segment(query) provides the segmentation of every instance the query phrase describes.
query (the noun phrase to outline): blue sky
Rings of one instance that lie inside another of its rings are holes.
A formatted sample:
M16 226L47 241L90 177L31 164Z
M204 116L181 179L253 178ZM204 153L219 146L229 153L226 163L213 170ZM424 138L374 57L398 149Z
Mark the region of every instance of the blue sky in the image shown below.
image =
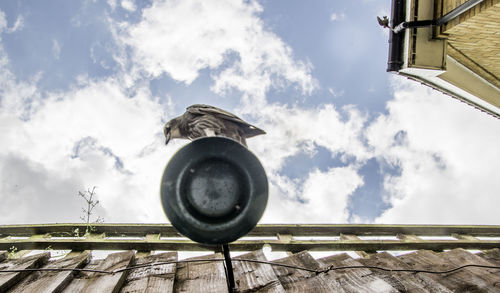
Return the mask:
M108 222L166 222L159 204L159 182L163 168L175 151L188 142L179 141L163 146L162 125L194 103L211 104L233 112L264 129L269 134L251 139L248 146L263 161L270 183L270 200L262 222L305 222L328 223L363 222L403 223L497 223L495 203L500 184L494 179L500 159L500 121L445 95L387 72L388 32L377 25L376 16L389 15L391 1L145 1L123 0L93 1L6 1L0 2L0 130L0 198L4 203L0 209L0 223L79 222L80 205L77 192L96 185L101 204L99 214Z

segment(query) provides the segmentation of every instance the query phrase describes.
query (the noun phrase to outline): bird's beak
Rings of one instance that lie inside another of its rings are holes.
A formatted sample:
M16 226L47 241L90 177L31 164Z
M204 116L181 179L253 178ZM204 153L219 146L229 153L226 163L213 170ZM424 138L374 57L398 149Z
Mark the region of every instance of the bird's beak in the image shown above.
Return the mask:
M169 132L167 133L166 134L166 140L165 144L166 146L169 142L171 138L171 133Z

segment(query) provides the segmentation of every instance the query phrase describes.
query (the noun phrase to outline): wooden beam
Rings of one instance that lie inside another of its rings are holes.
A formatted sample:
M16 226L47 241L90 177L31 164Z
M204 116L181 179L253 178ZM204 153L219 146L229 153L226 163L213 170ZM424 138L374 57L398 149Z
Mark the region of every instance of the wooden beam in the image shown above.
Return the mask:
M46 252L46 253L39 254L32 256L27 257L20 259L14 259L2 264L0 268L3 270L13 269L11 270L19 270L35 268L39 268L47 262L50 257L50 253ZM4 273L0 274L0 292L5 292L24 278L32 272L27 271L22 272Z
M226 281L226 277L224 271L224 266L222 262L214 262L206 261L208 262L203 262L181 263L177 264L177 271L175 277L174 288L174 292L227 292L228 287ZM197 257L186 259L191 260L201 259L206 260L216 258L220 259L224 257L219 253L210 255Z
M277 234L277 238L281 243L288 244L292 242L293 240L293 235L289 234ZM289 256L293 255L293 253L289 251L288 251L285 253Z
M470 235L454 234L452 234L452 237L454 237L458 239L464 240L475 241L479 241L479 239Z
M176 263L168 264L151 267L144 267L131 270L120 292L126 292L130 293L135 292L173 292L176 270ZM174 261L178 261L178 256L177 252L167 252L169 253L164 253L146 256L138 259L136 264L139 265L150 263L154 263Z
M403 234L397 234L396 237L402 241L409 242L420 242L425 241L415 235Z
M69 271L62 271L58 272L52 271L47 271L43 272L39 272L36 279L25 278L23 281L16 285L17 286L8 292L12 293L33 292L60 292L70 283L73 278L73 272ZM90 253L88 252L70 253L64 258L51 262L43 268L58 268L69 269L80 268L86 265L90 259Z
M71 223L67 224L45 224L23 225L0 225L0 237L11 236L30 236L34 234L49 234L56 237L65 237L84 236L87 226L81 223ZM177 237L181 236L170 224L109 224L96 223L92 225L93 229L93 234L100 234L104 233L108 236L128 236L132 237L143 236L149 234L161 234L168 237Z
M350 234L358 236L392 236L398 234L407 234L427 236L444 236L454 234L465 234L473 236L500 237L500 225L388 225L358 224L263 224L257 226L246 235L249 236L276 236L276 234L289 234L295 236L340 236L340 234ZM86 225L77 223L75 224L48 224L26 225L0 225L0 237L13 236L30 236L36 234L49 234L56 237L74 237L77 230L79 236L84 236ZM161 234L162 237L178 237L182 236L170 224L128 224L94 224L94 232L98 234L104 233L108 236L117 237L115 236L143 237L148 234Z
M159 241L161 238L161 234L147 234L144 239L146 241L151 241L151 240L155 241ZM138 249L136 253L136 258L139 258L147 256L151 254L151 250L147 249L148 250L140 250Z
M341 272L337 272L331 271L326 273L330 282L338 284L341 284L341 288L342 292L375 292L394 293L401 292L394 288L382 278L378 277L367 268L363 268L355 270L345 270ZM335 258L330 258L329 263L335 267L350 266L361 266L361 264L356 260L348 256ZM340 290L336 290L333 292L338 292ZM408 290L407 292L412 290Z
M114 293L119 292L123 284L126 279L129 272L128 271L124 271L113 275L107 274L94 273L87 281L87 283L81 291L86 293L101 292L110 292ZM124 268L129 266L133 263L135 259L135 255L133 251L125 251L108 255L106 259L95 269L100 270L115 270Z
M472 249L487 249L500 248L500 240L480 240L476 241L464 240L408 240L404 241L394 240L296 240L288 242L283 242L280 240L272 240L265 239L261 240L246 240L236 241L229 244L231 251L251 251L262 249L264 245L269 245L273 251L285 251L298 252L303 250L322 251L367 251L390 250L411 250L426 249L438 251L440 250L457 248ZM53 249L68 249L80 251L87 250L137 250L141 251L156 250L181 251L213 251L217 250L218 246L213 246L205 245L188 240L138 240L116 239L60 239L20 239L0 240L0 250L15 246L19 249L44 249L49 246Z
M341 234L340 237L341 240L346 241L359 241L360 239L360 238L354 235L345 234ZM354 252L362 258L366 258L370 257L371 254L378 253L375 251L356 251Z
M275 273L272 266L267 264L247 262L233 261L233 265L236 287L236 292L286 292ZM267 261L267 260L262 250L258 250L236 257L243 259L251 259L263 261Z
M338 282L331 282L325 278L325 274L316 274L312 272L308 272L285 267L275 266L271 266L274 272L286 292L345 292ZM276 260L273 261L282 264L301 267L305 267L313 269L320 269L320 265L307 251L303 251L292 256Z

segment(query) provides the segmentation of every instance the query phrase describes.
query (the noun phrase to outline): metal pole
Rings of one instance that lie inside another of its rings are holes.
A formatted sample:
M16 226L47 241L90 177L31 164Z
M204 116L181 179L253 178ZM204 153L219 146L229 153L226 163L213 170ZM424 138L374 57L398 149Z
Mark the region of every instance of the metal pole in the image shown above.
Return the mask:
M235 285L234 276L231 258L228 244L223 244L222 247L225 263L226 278L228 286L228 291L231 293L235 292Z
M427 27L432 26L439 26L445 24L451 20L459 16L466 11L478 4L484 0L468 0L468 1L460 5L448 13L441 17L437 19L429 20L421 20L405 22L401 22L398 26L393 27L392 31L395 35L402 31L409 28ZM394 71L389 69L388 69L388 71Z
M440 18L436 20L436 25L441 25L446 23L452 19L460 15L469 9L482 2L484 0L468 0L445 15Z

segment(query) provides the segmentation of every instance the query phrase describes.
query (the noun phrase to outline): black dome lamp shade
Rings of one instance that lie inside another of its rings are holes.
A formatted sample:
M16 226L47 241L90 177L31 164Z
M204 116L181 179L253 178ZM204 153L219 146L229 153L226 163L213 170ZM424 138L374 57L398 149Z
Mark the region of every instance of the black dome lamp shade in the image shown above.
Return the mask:
M161 185L161 199L164 211L172 224L179 232L194 241L206 244L223 244L231 242L245 235L252 230L260 219L266 207L268 196L268 182L264 169L256 156L239 143L231 139L222 137L205 137L193 141L179 150L171 159L167 165L163 174Z

